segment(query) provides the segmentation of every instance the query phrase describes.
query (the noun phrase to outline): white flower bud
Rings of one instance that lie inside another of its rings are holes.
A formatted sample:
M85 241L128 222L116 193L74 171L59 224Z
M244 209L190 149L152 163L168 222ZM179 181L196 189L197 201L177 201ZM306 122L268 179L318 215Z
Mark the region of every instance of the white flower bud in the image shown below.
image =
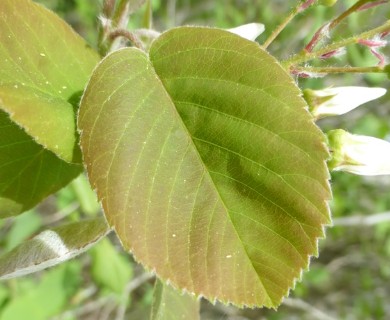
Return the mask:
M242 25L235 28L227 29L227 31L238 35L246 39L253 41L255 41L258 36L265 31L265 27L263 24L257 23L250 23L248 24Z
M390 142L369 136L357 135L352 134L340 129L329 131L328 136L329 147L332 154L332 158L328 163L329 169L337 171L344 171L359 175L385 175L390 174Z
M308 89L304 90L304 96L309 106L311 112L314 116L317 119L328 116L344 114L352 110L360 105L372 100L376 99L382 96L386 93L386 89L382 88L359 87L351 86L349 87L343 87L329 88L321 90L314 90Z

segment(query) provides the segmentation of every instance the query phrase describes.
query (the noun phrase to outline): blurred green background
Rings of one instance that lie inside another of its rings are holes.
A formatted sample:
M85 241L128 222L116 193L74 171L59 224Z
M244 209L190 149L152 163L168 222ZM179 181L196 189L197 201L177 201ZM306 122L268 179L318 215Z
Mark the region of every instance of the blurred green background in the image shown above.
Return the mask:
M386 176L378 177L361 177L340 173L333 173L331 182L334 194L331 206L335 226L326 228L327 237L319 242L320 256L312 259L310 271L305 272L294 290L277 311L264 309L242 310L220 304L212 305L206 301L202 302L202 320L224 319L228 320L265 319L390 319L390 178ZM123 252L115 236L111 235L88 252L72 261L37 274L0 283L0 320L77 319L148 319L152 299L153 281L134 260L131 256ZM251 22L260 22L266 25L266 32L258 39L260 44L296 3L295 1L203 0L153 0L153 26L158 32L174 26L194 24L229 28ZM43 229L63 223L101 214L100 208L85 178L81 177L55 195L50 197L35 209L18 217L0 221L0 253L6 252ZM357 1L339 1L333 8L319 7L311 8L294 20L269 48L269 52L282 60L302 48L318 27ZM367 104L346 115L322 120L317 124L325 131L336 128L342 128L354 133L370 135L390 140L390 103L388 95ZM56 12L75 28L92 46L96 48L98 16L103 2L96 0L39 0L42 4ZM371 10L352 15L332 34L332 39L340 39L381 24L390 17L390 5L384 5ZM301 88L319 88L350 85L389 87L389 82L384 75L356 75L332 75L324 78L297 80ZM378 63L366 48L351 45L343 57L323 62L317 62L313 65L340 65L369 66ZM143 8L130 18L129 28L142 28L144 12Z

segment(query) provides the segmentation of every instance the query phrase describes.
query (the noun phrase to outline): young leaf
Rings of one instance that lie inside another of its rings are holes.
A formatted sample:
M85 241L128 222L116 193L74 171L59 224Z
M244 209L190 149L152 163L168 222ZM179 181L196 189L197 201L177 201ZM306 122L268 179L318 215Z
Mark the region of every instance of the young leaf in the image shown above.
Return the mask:
M0 257L0 279L8 279L36 272L55 265L70 259L84 252L104 237L110 231L103 217L60 226L52 230L47 230L42 232L30 240L26 241L11 251Z
M0 214L0 218L16 215L33 207L49 195L57 191L67 184L81 173L83 169L81 165L70 164L60 159L54 154L35 142L26 132L11 121L6 113L0 110Z
M150 57L134 48L120 50L105 58L95 70L81 103L79 117L82 150L91 182L101 200L109 224L115 229L125 248L131 250L139 261L175 286L212 300L217 299L237 305L276 307L308 265L310 255L317 255L317 238L323 236L323 226L330 222L327 201L331 196L328 181L329 175L325 162L328 157L323 134L315 125L298 88L277 61L255 43L223 30L194 27L182 27L166 32L151 45Z
M90 75L99 58L97 54L61 19L53 13L41 6L29 0L0 0L0 108L9 113L12 119L22 127L39 143L66 161L80 164L81 160L75 123L75 107Z
M167 284L163 284L160 280L157 279L154 291L154 297L152 307L151 320L200 320L199 311L199 300L186 294L179 292Z

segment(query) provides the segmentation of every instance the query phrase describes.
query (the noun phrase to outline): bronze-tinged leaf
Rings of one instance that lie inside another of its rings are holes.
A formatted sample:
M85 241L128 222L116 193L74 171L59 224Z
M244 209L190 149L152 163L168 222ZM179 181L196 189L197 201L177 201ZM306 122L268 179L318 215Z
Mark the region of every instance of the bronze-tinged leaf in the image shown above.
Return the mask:
M317 254L317 243L330 219L327 202L331 196L328 180L329 174L325 162L328 156L323 133L316 127L298 88L278 62L255 43L223 30L197 27L180 27L164 33L152 45L149 55L132 48L118 51L105 58L95 70L81 103L78 123L81 130L81 145L90 181L96 190L109 223L115 230L125 248L131 251L140 262L176 287L207 298L237 305L276 307L308 265L310 256Z

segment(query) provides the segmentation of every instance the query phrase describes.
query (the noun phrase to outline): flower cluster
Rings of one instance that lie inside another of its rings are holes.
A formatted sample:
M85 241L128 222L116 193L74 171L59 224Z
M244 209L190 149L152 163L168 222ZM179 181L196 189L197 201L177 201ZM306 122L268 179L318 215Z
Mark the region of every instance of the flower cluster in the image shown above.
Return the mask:
M343 171L361 175L381 175L390 174L390 142L372 137L352 134L340 129L328 131L328 144L332 156L328 164L330 170ZM304 90L304 96L315 119L347 113L360 105L383 96L387 91L382 88L350 87L339 87L337 88L329 88L322 90Z

